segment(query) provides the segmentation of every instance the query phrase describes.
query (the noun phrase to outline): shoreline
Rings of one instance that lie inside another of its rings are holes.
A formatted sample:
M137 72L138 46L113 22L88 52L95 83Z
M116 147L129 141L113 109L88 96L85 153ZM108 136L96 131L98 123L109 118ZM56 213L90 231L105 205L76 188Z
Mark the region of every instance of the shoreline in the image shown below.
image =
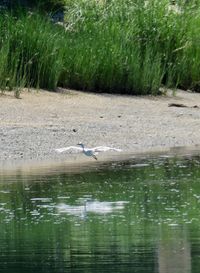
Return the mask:
M128 155L147 153L153 151L166 151L178 147L191 147L192 150L198 149L200 142L200 130L199 126L200 112L200 94L177 90L175 97L170 90L166 96L159 96L155 97L151 96L139 97L124 95L96 94L69 90L64 90L60 89L58 93L39 90L23 90L21 94L21 99L15 99L13 93L6 93L0 96L0 133L1 137L0 141L1 145L0 158L0 169L5 169L9 166L22 166L27 164L31 165L36 163L49 162L66 162L70 161L76 164L91 163L92 158L85 158L84 155L75 155L66 153L58 154L54 151L57 148L75 145L80 142L85 143L87 147L102 146L109 146L122 149L123 151L121 155L113 153L104 153L99 155L99 161L101 162L118 158ZM169 107L170 104L181 104L186 107Z
M200 155L200 145L194 145L196 146L172 147L173 148L155 149L141 150L140 152L126 153L121 153L116 155L112 154L100 156L97 161L87 157L78 155L72 157L71 159L68 155L65 159L58 159L54 160L50 159L46 160L26 160L10 161L5 164L0 165L0 175L37 175L48 175L54 174L59 172L70 174L80 173L88 171L97 170L104 168L107 166L115 165L119 163L126 164L126 162L131 162L132 165L136 164L140 164L141 161L150 159L155 160L153 159L174 158L189 158Z

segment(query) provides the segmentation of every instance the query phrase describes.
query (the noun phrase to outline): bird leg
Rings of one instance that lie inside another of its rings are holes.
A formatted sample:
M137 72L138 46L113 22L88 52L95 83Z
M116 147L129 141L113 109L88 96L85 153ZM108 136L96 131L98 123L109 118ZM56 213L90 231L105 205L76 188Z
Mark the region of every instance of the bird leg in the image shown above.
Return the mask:
M98 160L96 156L94 155L91 156L96 160Z

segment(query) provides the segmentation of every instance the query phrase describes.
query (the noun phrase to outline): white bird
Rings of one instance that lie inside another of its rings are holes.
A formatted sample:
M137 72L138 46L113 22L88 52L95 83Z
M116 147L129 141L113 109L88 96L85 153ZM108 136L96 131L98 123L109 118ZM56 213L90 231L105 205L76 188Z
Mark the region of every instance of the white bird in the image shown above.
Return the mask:
M86 156L90 156L97 160L96 154L97 156L98 152L115 151L119 152L123 151L121 149L115 148L104 146L100 146L92 148L85 148L84 144L80 143L78 143L77 146L72 146L66 147L55 149L56 152L61 153L66 151L73 150L76 152L81 152L85 154Z

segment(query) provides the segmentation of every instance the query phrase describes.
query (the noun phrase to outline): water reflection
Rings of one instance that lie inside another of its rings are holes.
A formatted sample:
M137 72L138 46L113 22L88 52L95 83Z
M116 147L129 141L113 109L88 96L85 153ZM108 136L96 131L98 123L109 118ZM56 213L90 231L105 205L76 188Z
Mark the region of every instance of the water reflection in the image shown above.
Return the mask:
M110 214L117 210L123 209L124 208L124 204L128 202L123 201L111 202L107 202L105 201L101 202L97 200L81 200L83 204L81 205L75 205L75 206L62 203L57 206L58 212L61 213L65 213L70 215L79 216L83 218L86 218L89 213L101 214L102 215Z
M187 273L192 272L191 263L191 247L190 243L188 239L188 233L187 226L181 226L175 229L169 229L167 233L167 237L161 235L161 240L158 245L158 256L159 272L162 273L174 272L181 273Z
M108 272L113 271L118 272L191 273L199 273L200 237L200 173L198 157L178 159L164 157L160 158L112 164L103 169L89 172L73 174L58 172L48 175L38 175L24 176L20 174L9 176L0 176L0 272L4 273L55 272Z

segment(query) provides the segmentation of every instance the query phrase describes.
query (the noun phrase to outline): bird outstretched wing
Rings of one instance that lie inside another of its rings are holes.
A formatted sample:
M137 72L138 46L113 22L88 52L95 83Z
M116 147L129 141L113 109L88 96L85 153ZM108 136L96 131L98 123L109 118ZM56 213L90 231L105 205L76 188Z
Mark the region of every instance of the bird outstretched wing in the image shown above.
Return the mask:
M120 152L123 150L116 148L104 146L97 146L99 147L95 147L91 149L93 152L100 152L113 151Z
M77 153L78 152L82 152L82 148L80 147L72 146L68 146L70 147L66 147L55 149L56 152L60 153L72 150L73 152Z

